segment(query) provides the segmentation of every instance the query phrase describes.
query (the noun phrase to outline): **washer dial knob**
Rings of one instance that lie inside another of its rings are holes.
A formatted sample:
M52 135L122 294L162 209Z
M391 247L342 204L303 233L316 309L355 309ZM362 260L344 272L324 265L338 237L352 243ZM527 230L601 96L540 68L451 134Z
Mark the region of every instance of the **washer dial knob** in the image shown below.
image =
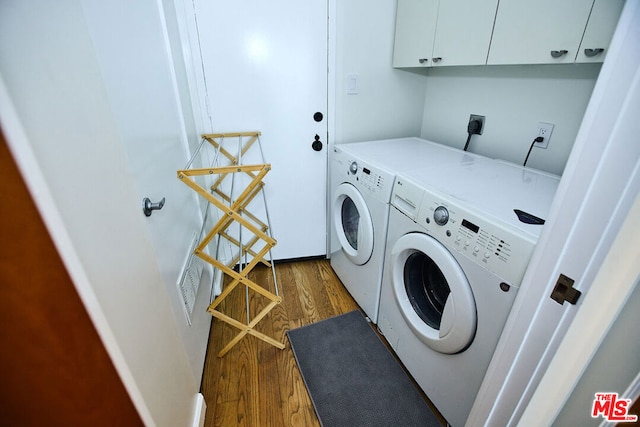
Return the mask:
M449 213L446 207L442 206L440 206L435 209L434 214L434 219L437 224L442 226L446 224L448 222L449 218Z
M353 161L350 165L349 170L351 174L356 174L358 167L357 162Z

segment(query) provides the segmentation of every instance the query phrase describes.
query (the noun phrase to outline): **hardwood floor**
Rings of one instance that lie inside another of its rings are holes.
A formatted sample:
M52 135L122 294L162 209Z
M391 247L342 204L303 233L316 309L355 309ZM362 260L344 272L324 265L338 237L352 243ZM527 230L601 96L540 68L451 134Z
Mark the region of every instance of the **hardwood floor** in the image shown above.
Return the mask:
M256 326L257 330L286 344L284 350L280 350L252 336L246 336L221 359L216 354L236 335L238 330L214 318L211 330L201 389L206 401L207 408L205 427L222 426L300 426L309 427L320 426L285 333L289 330L359 308L330 267L328 259L276 263L276 275L283 302L277 306ZM241 321L246 318L244 288L238 287L220 306L219 310ZM273 291L273 281L271 270L265 267L256 267L251 274L251 279ZM263 297L250 293L250 312L253 317L266 303Z

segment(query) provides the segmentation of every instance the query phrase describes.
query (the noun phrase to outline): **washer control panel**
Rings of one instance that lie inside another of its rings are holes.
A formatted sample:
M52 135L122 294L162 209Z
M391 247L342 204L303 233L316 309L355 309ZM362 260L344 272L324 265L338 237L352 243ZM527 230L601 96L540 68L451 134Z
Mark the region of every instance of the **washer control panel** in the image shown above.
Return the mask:
M394 175L363 160L355 157L351 154L336 147L335 146L332 155L331 169L332 184L334 188L341 183L346 182L350 183L367 195L388 203L390 198L394 179Z
M450 200L427 189L423 196L416 220L430 234L450 249L462 254L494 273L508 280L514 285L518 286L525 272L535 245L535 241L532 237L525 235L510 227L472 210L472 208Z

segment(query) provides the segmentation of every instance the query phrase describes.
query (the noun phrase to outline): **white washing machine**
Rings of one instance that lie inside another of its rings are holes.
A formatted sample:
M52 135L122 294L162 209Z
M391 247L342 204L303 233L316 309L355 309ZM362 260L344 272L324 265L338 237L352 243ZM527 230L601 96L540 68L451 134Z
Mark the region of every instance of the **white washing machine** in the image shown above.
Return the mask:
M390 211L385 264L378 321L378 327L421 388L452 426L464 426L511 308L557 187L558 177L493 160L483 159L453 168L447 167L416 171L396 177Z
M394 180L397 172L415 169L421 169L444 165L458 166L476 160L479 156L419 138L399 138L337 145L332 149L330 163L330 189L332 196L329 208L330 228L330 255L332 267L347 289L373 323L377 323L383 270L390 198Z

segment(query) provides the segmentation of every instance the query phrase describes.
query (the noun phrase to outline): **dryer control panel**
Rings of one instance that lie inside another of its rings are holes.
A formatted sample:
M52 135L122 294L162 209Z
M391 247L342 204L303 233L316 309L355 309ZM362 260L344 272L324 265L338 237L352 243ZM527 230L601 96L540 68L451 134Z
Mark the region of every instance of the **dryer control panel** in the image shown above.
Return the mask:
M530 236L525 235L509 225L500 223L467 206L460 202L452 200L434 191L425 190L415 221L424 228L431 235L450 249L464 255L492 272L508 281L511 285L519 286L535 246L535 241Z

